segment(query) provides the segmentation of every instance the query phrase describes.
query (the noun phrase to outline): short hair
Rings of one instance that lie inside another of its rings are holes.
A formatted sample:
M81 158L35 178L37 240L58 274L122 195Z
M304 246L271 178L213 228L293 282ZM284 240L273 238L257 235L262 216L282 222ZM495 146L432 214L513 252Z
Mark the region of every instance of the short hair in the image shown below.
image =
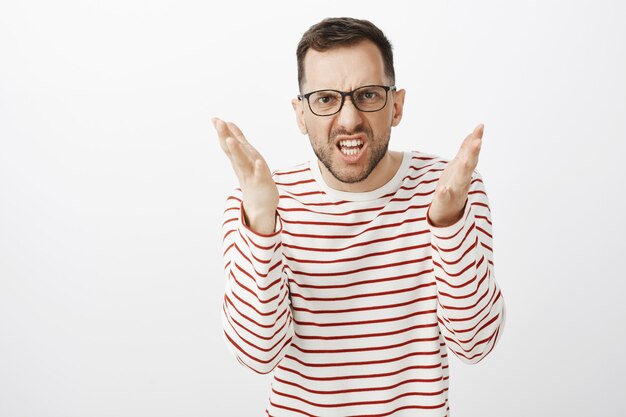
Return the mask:
M381 53L383 59L385 75L390 79L391 84L395 84L395 73L393 61L392 45L382 31L370 21L346 17L327 18L311 26L303 35L297 47L298 83L301 92L305 78L304 61L305 56L309 49L324 52L333 48L355 45L365 40L370 40L377 46Z

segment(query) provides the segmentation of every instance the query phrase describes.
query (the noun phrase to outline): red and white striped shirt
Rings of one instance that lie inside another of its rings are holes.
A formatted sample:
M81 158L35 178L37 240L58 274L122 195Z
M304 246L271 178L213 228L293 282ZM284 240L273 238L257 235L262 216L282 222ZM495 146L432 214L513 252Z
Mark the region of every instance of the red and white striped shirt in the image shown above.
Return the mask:
M272 174L280 193L276 231L270 235L260 235L247 227L242 220L240 189L227 198L223 235L226 281L222 316L226 345L241 364L259 373L274 372L266 412L267 416L449 416L448 391L448 348L465 363L477 363L493 349L503 329L505 312L504 301L494 277L490 212L482 178L475 171L462 219L449 227L433 227L427 220L427 212L439 177L448 162L435 156L415 151L405 153L399 170L387 184L371 192L355 193L338 191L326 186L316 161Z

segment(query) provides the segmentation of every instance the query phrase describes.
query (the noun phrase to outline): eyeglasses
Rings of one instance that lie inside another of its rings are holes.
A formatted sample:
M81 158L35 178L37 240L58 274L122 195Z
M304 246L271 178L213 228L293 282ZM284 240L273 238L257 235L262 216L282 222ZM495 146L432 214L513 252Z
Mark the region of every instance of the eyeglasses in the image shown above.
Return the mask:
M368 85L357 88L350 92L344 92L330 89L320 90L297 96L298 100L306 99L312 113L318 116L329 116L338 113L342 108L347 96L351 98L354 106L360 111L365 112L374 112L379 111L386 106L387 98L387 91L396 91L396 86Z

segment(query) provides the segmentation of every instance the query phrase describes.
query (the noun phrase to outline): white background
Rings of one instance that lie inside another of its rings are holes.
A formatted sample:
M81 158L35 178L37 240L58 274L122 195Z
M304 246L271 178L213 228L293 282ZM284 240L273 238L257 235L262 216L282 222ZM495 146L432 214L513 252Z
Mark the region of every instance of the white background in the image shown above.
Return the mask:
M407 90L404 119L392 134L392 150L419 150L452 158L463 138L479 123L486 123L479 169L484 178L493 212L496 276L505 297L508 317L502 340L489 357L473 367L452 359L450 397L453 416L624 416L625 335L624 259L624 156L626 136L626 6L620 1L438 1L401 3L374 1L263 3L191 1L3 1L0 5L0 417L169 416L262 416L269 393L269 376L258 376L237 363L224 346L219 313L223 291L220 230L224 198L237 182L209 121L212 115L237 122L275 170L313 158L307 138L299 133L289 101L297 94L295 48L304 30L328 15L372 19L388 36L394 47L398 86Z

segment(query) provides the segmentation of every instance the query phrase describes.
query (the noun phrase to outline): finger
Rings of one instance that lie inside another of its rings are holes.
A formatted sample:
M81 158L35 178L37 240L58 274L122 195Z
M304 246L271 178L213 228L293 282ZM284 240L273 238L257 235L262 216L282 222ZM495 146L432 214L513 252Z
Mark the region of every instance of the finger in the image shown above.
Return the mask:
M272 181L272 175L268 165L267 164L262 158L258 158L256 159L255 160L255 167L254 165L255 173L255 177L260 180L266 179L267 180L268 179Z
M232 122L228 122L227 125L230 130L236 139L243 143L248 143L248 142L243 133L240 129L236 124Z
M484 131L484 124L480 123L482 124L477 125L473 132L472 133L474 136L482 139Z
M211 120L218 135L219 142L222 149L230 159L230 150L226 143L226 140L229 136L229 132L224 122L218 118L214 117Z
M234 170L241 183L247 181L254 173L254 159L250 157L239 142L234 137L229 137L225 140L230 152L230 159Z
M466 136L464 140L461 145L460 151L466 151L474 149L480 145L484 131L484 124L479 124L473 131L473 132Z
M470 175L477 166L479 153L482 146L482 138L484 131L484 124L479 124L464 140L455 158L463 168L462 171L465 176Z
M214 125L220 139L224 140L228 137L231 137L238 140L235 136L235 135L231 130L229 124L233 124L232 123L224 121L218 118L214 118Z
M255 148L248 142L242 132L236 124L232 122L226 122L214 116L211 120L218 133L220 140L220 144L230 160L240 181L247 179L251 175L256 175L255 161L259 162L259 166L263 168L262 172L271 178L271 174L265 161Z
M478 161L478 157L480 150L482 146L482 139L484 132L484 124L479 124L475 129L472 134L472 138L468 145L468 152L471 158L475 159L473 168L475 168Z
M472 171L476 167L478 160L479 153L482 146L482 139L484 132L484 124L479 124L474 130L471 135L471 138L468 144L468 149L467 149L470 159L472 159L473 165Z
M262 158L259 152L249 142L245 137L245 136L236 124L229 122L228 125L229 128L232 133L249 152L256 158Z
M216 128L220 140L220 144L222 148L229 158L231 157L231 153L230 149L226 144L226 139L229 137L245 146L240 150L245 152L251 156L255 157L257 152L248 145L245 144L247 143L243 137L243 143L241 139L243 135L233 122L226 122L218 118L214 118L215 120L214 124Z

